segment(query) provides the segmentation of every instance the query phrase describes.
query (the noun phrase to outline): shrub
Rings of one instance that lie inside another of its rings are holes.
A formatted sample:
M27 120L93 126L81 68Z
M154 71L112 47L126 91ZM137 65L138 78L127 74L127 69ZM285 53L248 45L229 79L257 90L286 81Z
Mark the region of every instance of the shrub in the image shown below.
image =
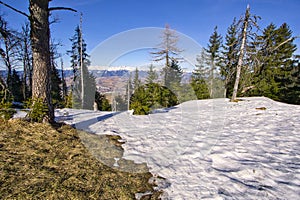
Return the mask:
M36 122L42 122L48 111L48 108L43 101L43 99L39 98L33 98L35 99L30 99L26 102L25 103L27 108L31 109L30 110L27 115L27 117L31 120L29 121Z

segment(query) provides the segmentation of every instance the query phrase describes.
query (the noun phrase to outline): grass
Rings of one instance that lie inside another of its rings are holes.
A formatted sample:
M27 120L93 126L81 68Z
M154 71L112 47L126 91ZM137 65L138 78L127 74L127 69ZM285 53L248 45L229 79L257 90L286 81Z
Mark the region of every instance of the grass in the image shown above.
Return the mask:
M120 159L120 163L124 163L137 170L140 169L140 173L132 172L129 170L120 170L111 166L113 164L111 155L121 157L123 152L120 143L117 142L116 136L98 136L82 132L79 132L67 125L53 127L47 124L35 123L31 123L20 120L11 120L7 121L0 119L0 198L5 199L119 199L117 200L135 199L135 193L151 193L151 195L145 195L140 199L158 199L162 191L154 191L155 186L148 183L153 174L146 172L146 165L136 165L131 161ZM103 143L110 144L104 147ZM100 151L101 147L105 151ZM120 164L120 168L125 167Z

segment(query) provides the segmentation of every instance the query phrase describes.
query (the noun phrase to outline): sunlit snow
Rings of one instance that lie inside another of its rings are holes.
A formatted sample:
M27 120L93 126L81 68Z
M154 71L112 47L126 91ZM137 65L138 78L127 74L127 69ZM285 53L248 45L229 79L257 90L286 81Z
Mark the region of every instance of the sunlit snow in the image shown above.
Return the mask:
M165 191L162 199L298 199L300 195L300 106L284 104L262 97L243 98L237 103L233 103L226 99L203 100L186 102L171 109L162 110L147 116L138 116L132 115L128 112L116 113L65 109L56 111L57 120L62 120L80 129L86 130L92 133L120 135L126 143L122 145L125 151L123 158L133 160L137 163L147 163L151 173L166 179L159 187ZM118 166L116 162L113 166Z

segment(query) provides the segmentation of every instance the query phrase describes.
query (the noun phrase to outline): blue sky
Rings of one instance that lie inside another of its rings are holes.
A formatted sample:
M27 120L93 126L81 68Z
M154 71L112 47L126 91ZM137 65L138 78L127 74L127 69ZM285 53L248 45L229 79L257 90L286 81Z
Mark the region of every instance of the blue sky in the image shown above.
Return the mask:
M92 54L92 50L104 41L116 34L133 29L147 27L156 27L163 28L167 22L175 30L189 37L196 42L205 47L216 24L220 34L225 35L227 27L232 23L234 17L239 18L245 11L247 4L250 4L252 14L254 14L262 17L259 23L262 28L272 22L278 26L285 22L289 25L295 36L300 34L300 1L298 0L75 0L53 0L50 5L71 7L83 13L83 27L84 37L88 45L88 52ZM79 14L66 11L56 11L51 15L59 19L59 23L51 24L52 36L56 41L63 43L59 53L65 54L66 50L72 48L69 39L74 33L74 29L79 22ZM6 19L9 21L10 27L17 29L25 22L25 17L15 13L0 5L0 12L5 14ZM28 1L24 0L2 0L5 2L23 11L28 12ZM64 55L65 65L69 66L69 58ZM300 49L300 39L296 39L296 43Z

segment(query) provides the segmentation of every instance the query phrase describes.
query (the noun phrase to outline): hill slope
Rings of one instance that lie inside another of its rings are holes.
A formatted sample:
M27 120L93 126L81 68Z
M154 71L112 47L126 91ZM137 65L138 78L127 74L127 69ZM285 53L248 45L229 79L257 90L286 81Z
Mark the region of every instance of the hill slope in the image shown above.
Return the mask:
M83 132L78 132L69 126L65 126L53 128L49 125L43 124L33 124L19 120L4 121L0 119L0 189L1 199L134 199L137 193L153 193L152 198L149 194L148 199L156 199L159 194L154 192L153 185L149 184L148 182L152 175L149 173L129 173L118 171L104 165L96 159L85 147L80 138L82 134L85 138L95 137L91 140L107 143L117 148L121 145L116 142L116 138L93 136ZM119 147L119 154L121 152Z
M140 163L146 162L151 172L167 179L160 188L164 188L166 199L200 199L204 198L213 199L298 199L300 194L300 106L292 105L276 102L264 97L245 98L235 104L227 99L217 99L186 102L168 110L161 110L157 113L146 116L133 116L126 112L104 117L105 113L97 112L79 112L75 110L69 110L70 118L65 120L78 128L91 131L98 134L113 134L121 136L124 142L124 158L130 159Z

